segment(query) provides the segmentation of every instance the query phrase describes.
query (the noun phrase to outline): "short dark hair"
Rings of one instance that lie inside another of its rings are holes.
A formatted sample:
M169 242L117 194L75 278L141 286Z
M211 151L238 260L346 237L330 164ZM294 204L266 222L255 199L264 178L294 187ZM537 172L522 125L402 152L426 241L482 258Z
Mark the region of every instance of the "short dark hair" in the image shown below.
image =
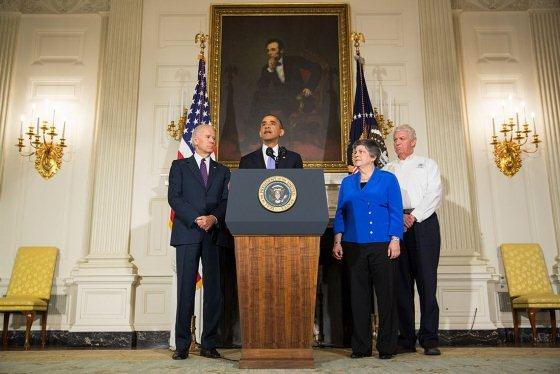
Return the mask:
M262 122L262 121L265 117L270 116L275 117L279 123L282 129L283 129L283 124L280 118L276 115L268 113L269 114L264 114L261 120L261 124Z
M381 154L381 150L380 149L375 143L372 139L359 139L353 143L352 150L355 151L358 146L364 146L368 152L370 156L376 160L378 160Z
M281 40L276 38L271 38L273 39L270 39L266 42L265 47L266 47L270 44L275 42L278 43L279 49L280 50L284 50L284 44Z

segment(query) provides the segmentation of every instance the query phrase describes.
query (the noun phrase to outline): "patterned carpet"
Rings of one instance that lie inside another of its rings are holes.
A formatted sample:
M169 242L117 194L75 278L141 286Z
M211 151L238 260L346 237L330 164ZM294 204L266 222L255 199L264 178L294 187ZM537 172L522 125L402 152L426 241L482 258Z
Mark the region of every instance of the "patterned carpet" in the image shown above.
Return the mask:
M547 373L560 373L560 348L474 348L442 348L443 355L439 357L430 357L419 353L401 355L391 360L381 360L377 358L349 359L349 350L337 349L319 349L314 352L316 369L304 372L343 373L369 373L373 372L400 373L418 372L423 373L524 373L528 372ZM234 349L220 350L225 359L214 360L192 355L185 361L174 361L170 359L171 352L163 349L153 350L59 350L54 348L45 350L0 352L0 373L124 373L159 373L163 372L216 373L240 372L236 361L240 358L240 350ZM290 373L295 370L266 370L267 373ZM265 372L263 369L244 372L256 373Z

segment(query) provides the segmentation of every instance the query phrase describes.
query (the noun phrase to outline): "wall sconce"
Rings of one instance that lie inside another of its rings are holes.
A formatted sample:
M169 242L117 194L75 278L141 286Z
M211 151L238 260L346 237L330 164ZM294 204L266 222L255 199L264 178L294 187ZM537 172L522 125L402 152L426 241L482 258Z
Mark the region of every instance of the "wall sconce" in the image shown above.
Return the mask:
M493 133L490 143L493 147L494 160L497 167L504 175L511 177L515 175L520 169L522 165L522 153L537 153L539 144L542 142L537 134L534 115L532 116L533 126L533 130L529 130L529 124L524 117L524 123L520 127L519 114L515 112L515 121L513 116L506 116L503 122L499 125L500 129L499 131L502 135L499 141L496 132L495 118L492 118ZM533 131L533 135L528 135Z
M23 157L27 157L31 162L32 156L35 156L35 168L44 179L49 179L54 176L61 167L64 150L67 146L65 137L66 121L63 123L62 135L58 141L55 139L58 135L54 120L55 116L55 112L53 110L53 118L51 124L47 121L42 121L37 117L36 127L30 122L26 134L28 141L28 146L24 145L23 128L24 121L22 116L20 123L20 133L18 139L18 144L15 145L18 149L19 154ZM28 148L31 152L25 152L24 148Z

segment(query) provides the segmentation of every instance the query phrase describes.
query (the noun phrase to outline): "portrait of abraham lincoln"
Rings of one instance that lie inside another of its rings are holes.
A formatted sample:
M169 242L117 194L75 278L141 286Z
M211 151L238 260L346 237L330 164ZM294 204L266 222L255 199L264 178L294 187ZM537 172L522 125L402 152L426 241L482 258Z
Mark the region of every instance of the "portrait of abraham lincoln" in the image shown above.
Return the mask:
M283 125L286 134L280 139L281 145L300 154L307 166L334 169L344 166L345 117L349 114L344 112L342 103L350 100L341 88L341 76L349 73L345 11L346 5L340 4L334 11L322 13L317 11L317 7L290 6L282 7L268 5L247 7L230 5L213 7L212 43L219 42L211 47L211 61L220 61L210 71L211 89L211 100L214 105L212 117L219 127L218 160L235 167L241 156L257 149L262 145L258 134L262 116L269 114L277 116ZM341 28L346 39L341 41Z

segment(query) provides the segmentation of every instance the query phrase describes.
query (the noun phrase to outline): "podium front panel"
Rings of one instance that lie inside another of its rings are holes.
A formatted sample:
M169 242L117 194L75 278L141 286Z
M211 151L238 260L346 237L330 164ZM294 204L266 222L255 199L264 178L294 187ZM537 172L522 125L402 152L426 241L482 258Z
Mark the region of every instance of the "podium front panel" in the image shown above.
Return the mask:
M328 221L328 212L323 171L318 169L278 169L274 170L254 169L241 169L232 171L226 218L227 226L233 235L321 235L325 231ZM288 210L281 212L271 211L263 206L259 197L259 188L266 179L273 176L285 177L294 184L297 196L294 203Z

